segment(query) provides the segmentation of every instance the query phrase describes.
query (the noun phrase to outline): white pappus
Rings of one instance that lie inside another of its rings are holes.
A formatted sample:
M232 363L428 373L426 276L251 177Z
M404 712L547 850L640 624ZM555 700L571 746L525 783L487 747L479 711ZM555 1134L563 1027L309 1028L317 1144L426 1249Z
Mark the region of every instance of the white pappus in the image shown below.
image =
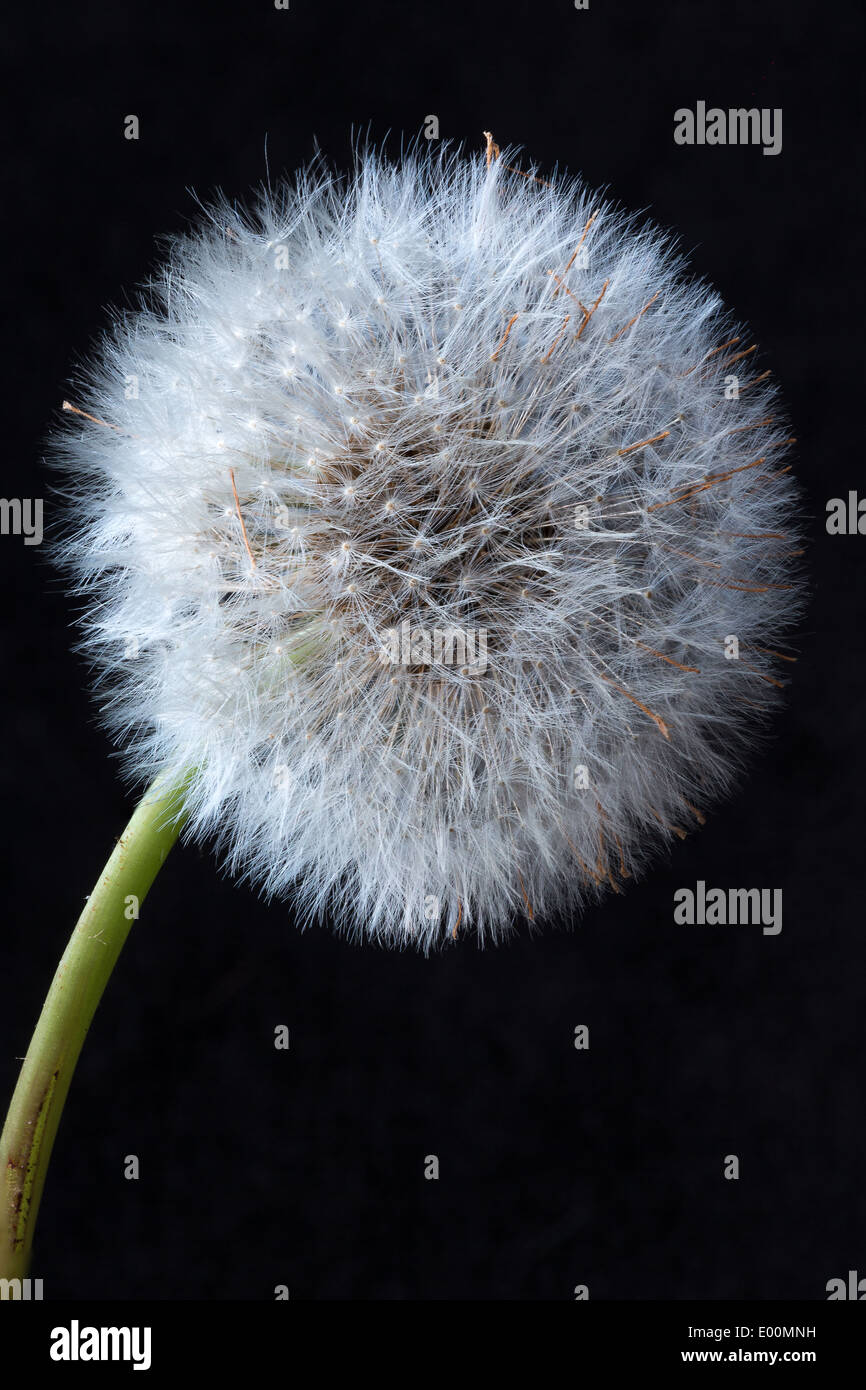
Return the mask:
M84 599L84 642L101 674L102 709L136 779L192 767L187 834L216 836L227 866L272 894L294 892L308 921L330 910L343 929L391 945L430 947L471 930L491 941L518 917L534 920L624 886L653 847L698 825L709 802L732 785L789 670L781 638L801 605L795 489L785 457L788 430L754 347L711 289L689 277L668 236L623 213L567 175L545 184L491 144L477 156L415 149L396 163L368 150L345 181L315 168L260 194L252 214L218 201L194 233L178 238L138 309L116 319L55 448L71 507L60 553Z

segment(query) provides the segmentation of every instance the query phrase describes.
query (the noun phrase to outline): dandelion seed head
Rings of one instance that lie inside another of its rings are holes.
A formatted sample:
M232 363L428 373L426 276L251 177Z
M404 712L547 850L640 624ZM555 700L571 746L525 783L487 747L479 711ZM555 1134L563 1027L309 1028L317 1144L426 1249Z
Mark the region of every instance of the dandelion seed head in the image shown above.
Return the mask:
M655 849L700 821L704 809L736 781L785 680L778 649L798 610L796 491L785 458L789 434L770 378L714 291L691 276L665 234L625 214L569 176L545 184L515 172L515 152L490 160L442 150L411 152L396 165L369 151L347 181L315 169L260 195L252 214L218 201L195 233L175 239L164 267L139 308L117 319L77 397L89 415L71 414L56 450L72 505L60 559L75 572L86 644L100 673L101 709L136 779L190 767L189 833L216 837L228 868L275 896L296 895L303 911L383 944L430 948L472 931L490 942L520 917L541 918L623 889Z

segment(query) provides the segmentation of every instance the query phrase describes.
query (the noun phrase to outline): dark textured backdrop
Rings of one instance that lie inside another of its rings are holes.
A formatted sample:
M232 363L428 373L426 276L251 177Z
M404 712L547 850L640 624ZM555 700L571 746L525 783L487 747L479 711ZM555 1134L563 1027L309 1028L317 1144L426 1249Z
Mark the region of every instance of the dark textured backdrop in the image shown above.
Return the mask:
M35 1267L49 1297L269 1299L277 1282L306 1299L567 1299L584 1282L593 1298L823 1298L827 1279L866 1266L863 1196L863 584L866 538L825 535L824 502L863 483L860 140L855 5L593 0L585 13L563 0L511 6L462 0L346 5L297 0L283 13L268 0L63 6L51 0L3 26L4 333L2 494L44 495L43 442L75 358L154 261L154 234L179 229L216 184L235 197L263 177L265 135L272 176L303 163L317 142L337 165L348 164L352 126L398 139L437 113L443 137L520 143L545 168L561 163L678 232L695 265L750 324L790 401L810 516L812 596L788 704L740 791L626 896L483 953L468 938L432 960L351 945L323 930L298 934L290 906L269 907L218 874L208 851L176 849L134 930L91 1032L61 1128L40 1221ZM87 692L88 670L71 649L71 607L43 549L2 536L2 803L6 813L0 953L0 1095L4 1104L56 961L80 906L131 808ZM674 109L696 103L784 108L783 152L775 159L754 148L678 148L672 139ZM784 931L773 939L756 928L674 926L672 892L702 877L709 884L784 888ZM273 1028L291 1027L291 1052L274 1052ZM726 1153L741 1156L740 1181L722 1179ZM124 1155L139 1155L141 1180L123 1180ZM123 140L123 117L140 116L141 140ZM440 1181L423 1180L423 1157L439 1155ZM590 1026L591 1050L573 1050L576 1024Z

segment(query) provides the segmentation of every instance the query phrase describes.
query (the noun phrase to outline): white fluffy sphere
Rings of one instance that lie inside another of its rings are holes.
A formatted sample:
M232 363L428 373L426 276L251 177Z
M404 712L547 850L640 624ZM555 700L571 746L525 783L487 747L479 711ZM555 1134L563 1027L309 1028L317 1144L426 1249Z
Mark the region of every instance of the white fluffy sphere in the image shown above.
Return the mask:
M708 287L687 278L666 237L626 216L567 176L549 185L508 168L515 155L470 157L415 151L396 165L368 152L344 183L315 171L260 196L254 217L220 203L192 236L178 239L141 308L117 321L80 393L59 451L73 505L62 557L77 573L87 643L102 673L103 709L136 777L195 768L188 801L192 834L217 834L228 866L275 894L294 886L308 917L333 907L345 927L389 944L429 946L471 929L489 940L519 915L535 918L625 884L651 847L697 825L709 800L730 785L785 677L779 636L797 610L795 492L784 457L787 431L751 342Z

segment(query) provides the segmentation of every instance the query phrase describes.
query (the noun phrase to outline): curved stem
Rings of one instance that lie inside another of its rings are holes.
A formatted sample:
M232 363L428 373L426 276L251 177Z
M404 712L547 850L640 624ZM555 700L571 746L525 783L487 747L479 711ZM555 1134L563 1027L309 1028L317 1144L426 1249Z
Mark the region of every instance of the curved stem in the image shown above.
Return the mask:
M178 835L184 820L183 801L189 777L174 780L159 776L143 797L119 840L78 921L55 974L20 1073L0 1141L0 1278L19 1279L26 1276L38 1209L52 1148L73 1074L88 1028L143 900ZM0 1287L0 1298L10 1296L6 1284Z

